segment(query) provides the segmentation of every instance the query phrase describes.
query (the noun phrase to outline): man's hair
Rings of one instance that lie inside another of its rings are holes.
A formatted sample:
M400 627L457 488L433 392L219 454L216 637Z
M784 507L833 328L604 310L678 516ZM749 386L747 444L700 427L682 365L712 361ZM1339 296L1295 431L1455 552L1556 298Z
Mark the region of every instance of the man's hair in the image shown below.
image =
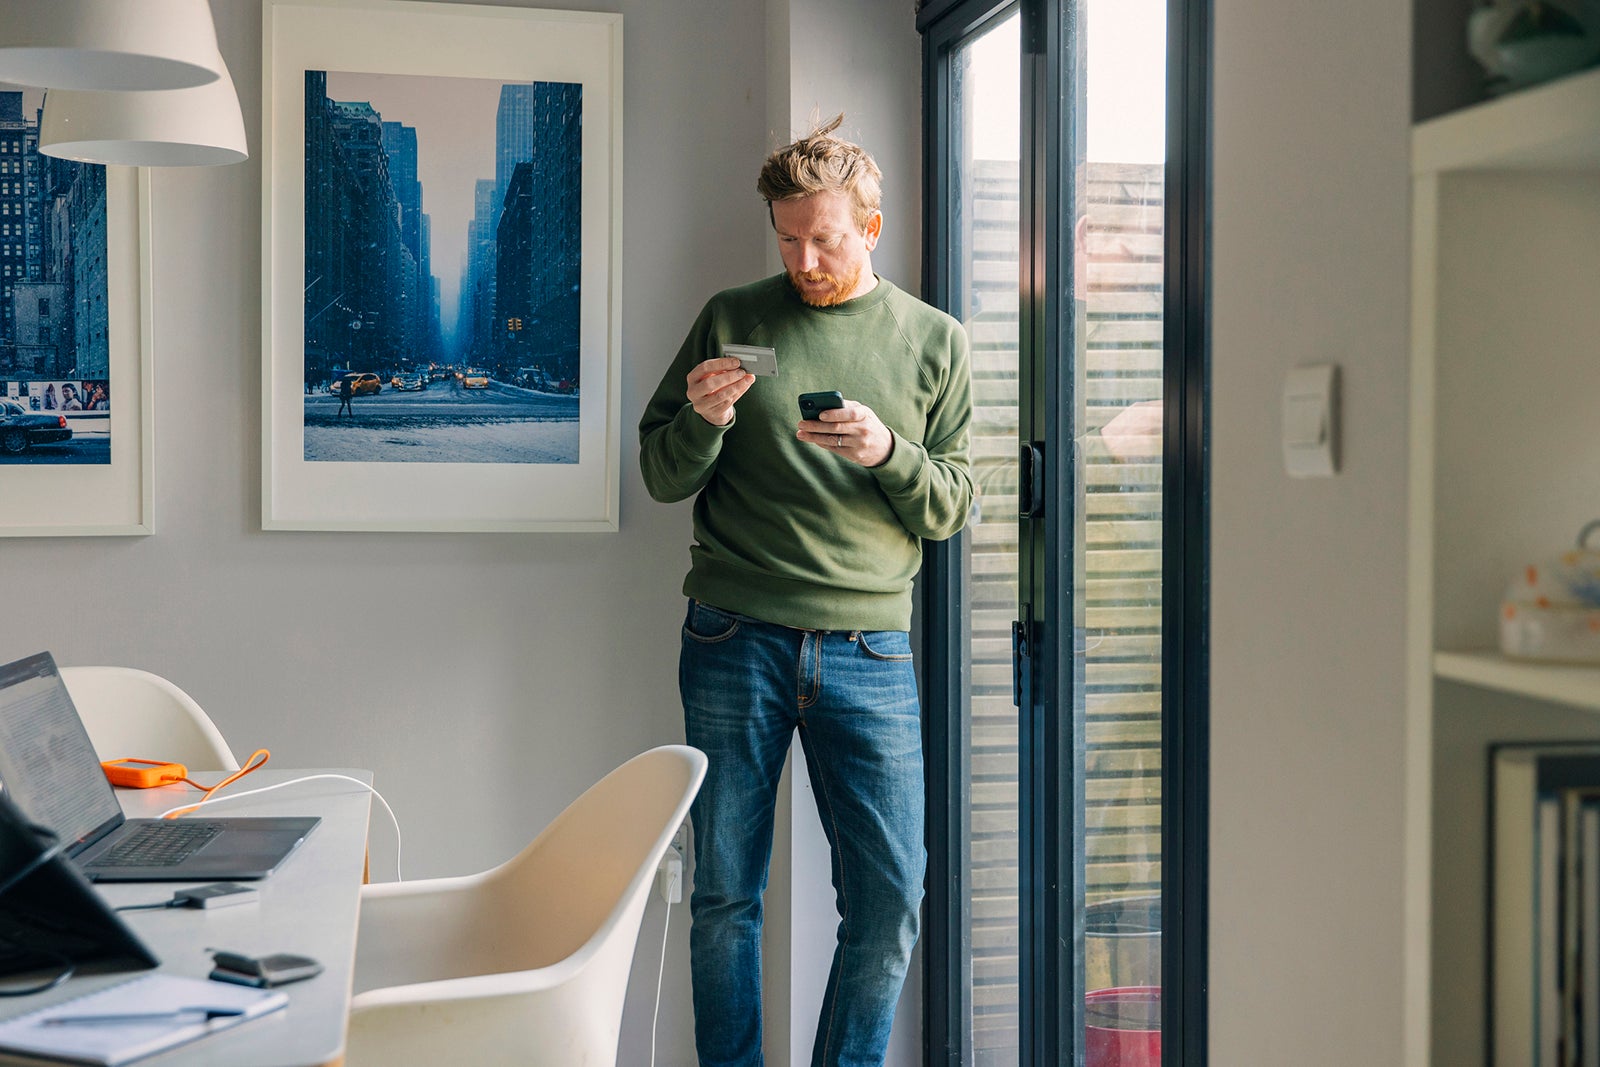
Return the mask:
M801 199L822 193L846 194L851 199L853 220L863 231L872 214L880 209L881 197L881 172L871 156L860 146L832 134L844 120L842 112L824 125L814 127L809 134L777 150L764 163L757 181L757 191L768 203L770 215L772 202Z

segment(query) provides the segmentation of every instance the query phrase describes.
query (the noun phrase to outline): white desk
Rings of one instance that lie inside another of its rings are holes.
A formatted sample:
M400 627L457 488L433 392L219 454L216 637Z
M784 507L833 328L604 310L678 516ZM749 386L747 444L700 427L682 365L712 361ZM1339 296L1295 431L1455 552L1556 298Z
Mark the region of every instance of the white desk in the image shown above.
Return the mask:
M140 1067L317 1067L342 1061L351 986L371 794L353 782L321 778L211 809L216 816L317 815L323 820L273 876L253 884L262 894L259 902L211 910L167 909L119 913L161 961L161 971L205 978L213 965L207 947L240 951L252 955L286 952L311 956L325 965L322 975L280 987L290 998L286 1009L139 1062ZM75 977L49 993L0 1002L0 1017L8 1017L125 980L130 974ZM151 817L200 795L185 786L117 791L129 817ZM112 907L165 901L185 883L125 883L98 886ZM353 770L274 770L269 767L245 777L225 792L238 792L317 773L339 773L370 783L370 772ZM201 782L217 780L211 775L195 772ZM0 1057L0 1063L39 1063Z

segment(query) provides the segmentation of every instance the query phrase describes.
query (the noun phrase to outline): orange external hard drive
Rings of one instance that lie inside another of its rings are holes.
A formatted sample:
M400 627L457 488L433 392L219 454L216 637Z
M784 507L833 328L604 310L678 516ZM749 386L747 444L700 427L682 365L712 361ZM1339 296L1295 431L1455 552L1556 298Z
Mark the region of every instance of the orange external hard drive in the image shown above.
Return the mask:
M105 773L112 785L129 788L150 788L183 781L187 776L187 770L182 764L140 759L122 759L101 763Z

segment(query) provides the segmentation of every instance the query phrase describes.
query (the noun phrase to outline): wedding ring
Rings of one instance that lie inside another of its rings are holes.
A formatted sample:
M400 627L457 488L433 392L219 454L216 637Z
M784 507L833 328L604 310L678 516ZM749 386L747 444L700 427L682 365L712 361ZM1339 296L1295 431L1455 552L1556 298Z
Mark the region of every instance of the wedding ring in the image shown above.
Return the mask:
M842 435L836 434L836 448L842 448Z

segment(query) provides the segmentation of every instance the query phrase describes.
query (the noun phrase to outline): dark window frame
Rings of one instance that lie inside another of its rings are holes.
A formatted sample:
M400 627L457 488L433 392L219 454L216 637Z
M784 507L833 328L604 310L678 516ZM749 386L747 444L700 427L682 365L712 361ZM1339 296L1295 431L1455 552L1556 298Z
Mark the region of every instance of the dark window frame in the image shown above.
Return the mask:
M1209 377L1210 0L1168 0L1167 127L1164 318L1162 849L1163 1063L1204 1067L1207 1051L1208 733ZM1072 348L1070 321L1051 294L1071 293L1072 252L1071 168L1061 166L1081 128L1063 106L1079 59L1071 55L1070 0L923 0L916 23L924 38L924 294L944 307L961 284L949 259L951 170L948 53L1021 4L1025 83L1034 89L1023 97L1023 382L1043 385L1022 425L1053 444L1043 536L1036 538L1034 587L1053 586L1061 604L1070 604L1071 521L1071 454L1056 410L1069 401ZM951 848L964 822L962 730L950 729L966 704L961 556L966 535L928 546L923 578L929 869L924 940L924 1062L931 1067L960 1066L970 987L961 970L961 867ZM1084 933L1074 875L1082 850L1056 848L1082 785L1071 780L1072 702L1031 715L1025 698L1020 731L1028 753L1021 774L1021 1049L1026 1067L1067 1063L1082 1022L1082 997L1072 985L1073 951ZM1060 691L1056 679L1071 679L1070 629L1042 619L1027 627L1036 651L1027 662L1024 692Z

